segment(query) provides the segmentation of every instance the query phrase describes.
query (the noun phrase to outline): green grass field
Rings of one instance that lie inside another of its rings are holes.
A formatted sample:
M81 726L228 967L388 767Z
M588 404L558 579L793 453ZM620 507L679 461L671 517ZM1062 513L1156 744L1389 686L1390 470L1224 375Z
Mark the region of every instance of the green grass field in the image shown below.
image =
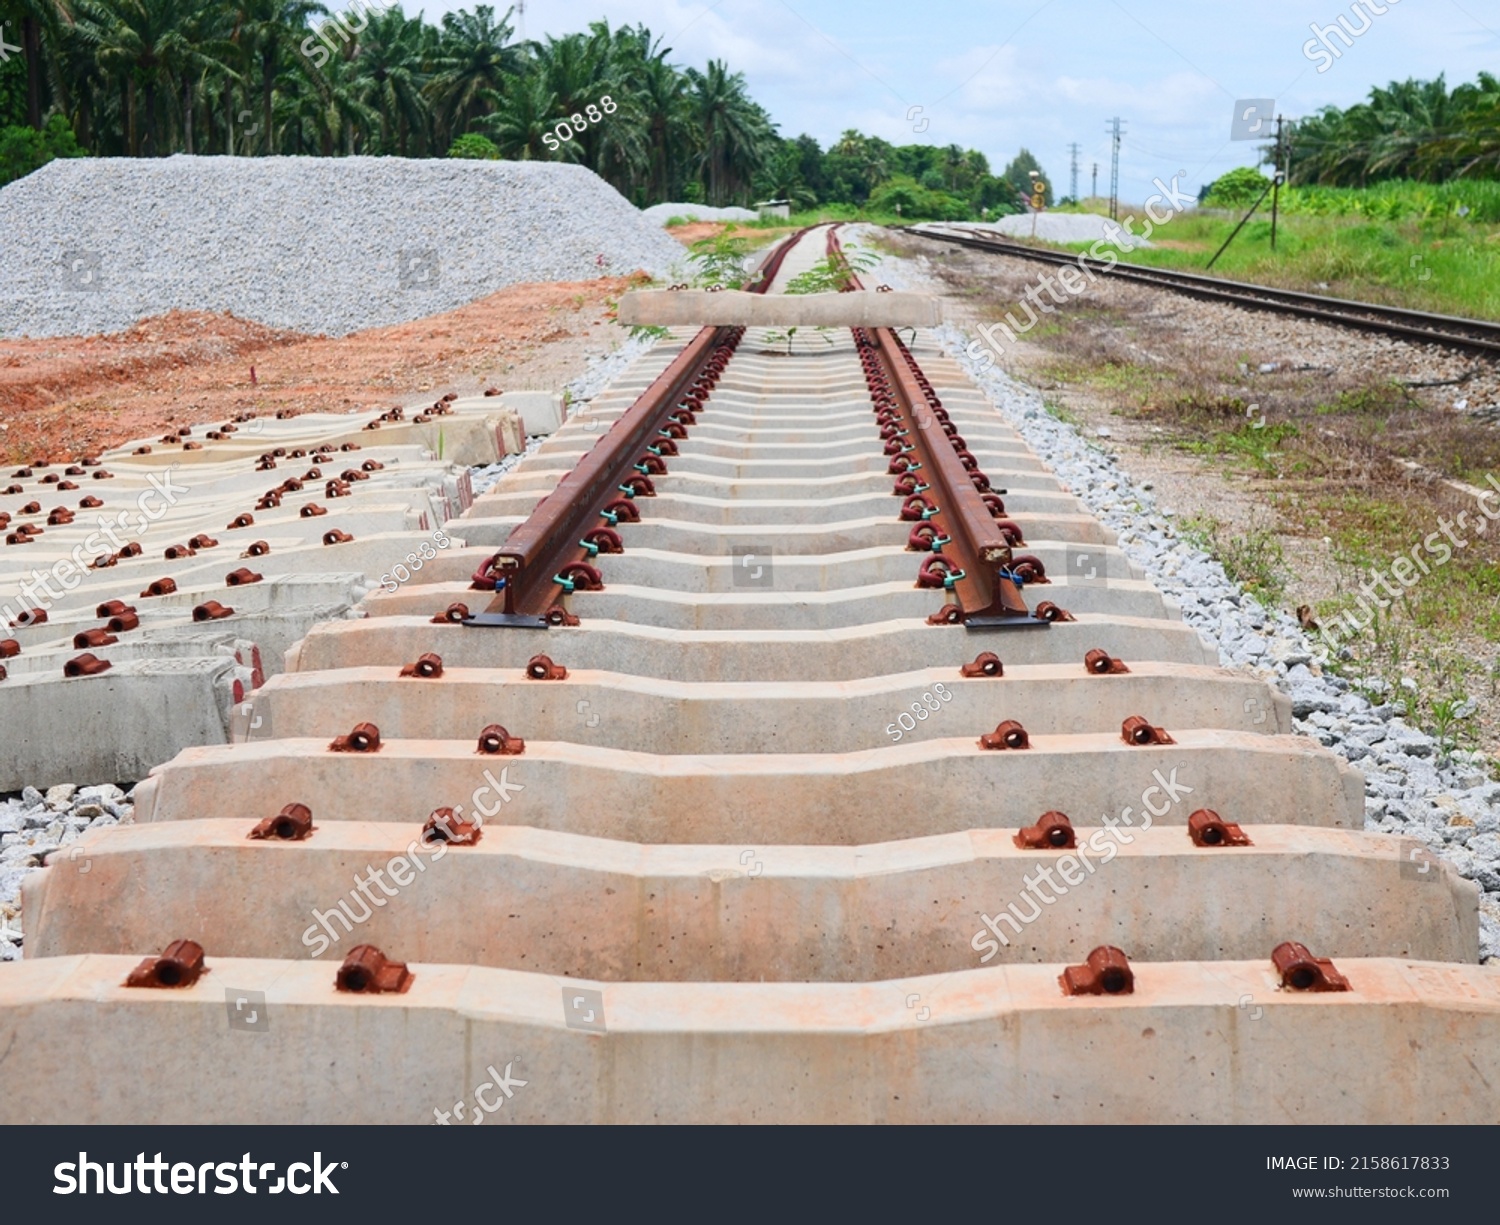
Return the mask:
M1476 221L1474 217L1491 215L1489 184L1473 184L1475 205L1465 218L1434 204L1427 185L1412 184L1404 216L1379 216L1402 211L1392 192L1294 188L1289 194L1294 211L1278 217L1276 250L1270 244L1269 198L1214 265L1211 275L1465 317L1500 319L1500 221ZM1155 246L1136 250L1127 257L1130 262L1200 272L1233 229L1242 211L1226 217L1215 212L1187 213L1155 229L1150 238ZM1141 219L1131 227L1138 235L1144 231ZM1342 214L1311 210L1345 208Z

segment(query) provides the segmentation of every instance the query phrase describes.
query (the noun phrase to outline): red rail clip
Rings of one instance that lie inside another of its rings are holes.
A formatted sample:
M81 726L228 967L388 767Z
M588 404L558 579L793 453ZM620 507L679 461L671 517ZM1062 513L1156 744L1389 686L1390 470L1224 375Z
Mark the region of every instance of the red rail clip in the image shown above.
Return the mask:
M1051 580L1047 578L1045 568L1040 559L1034 555L1025 554L1014 557L1010 567L1011 571L1027 584L1050 584Z
M306 839L315 830L310 809L304 803L288 803L276 816L266 818L259 822L247 836L252 839L274 839L286 841L300 841Z
M234 609L223 605L213 600L209 600L193 608L192 613L194 622L201 622L226 618L234 615Z
M66 662L63 669L65 677L72 678L99 674L110 669L113 665L108 661L99 659L91 653L86 652Z
M569 675L566 667L554 663L546 654L538 654L530 659L526 667L526 676L533 680L563 680Z
M474 846L483 834L479 821L460 819L453 808L444 807L434 811L424 824L421 836L423 843L445 842L453 846Z
M402 667L399 676L404 677L415 677L427 679L434 679L443 676L443 661L439 655L430 652L422 655L414 662Z
M994 732L983 735L979 741L981 748L995 750L1013 749L1017 750L1030 748L1029 736L1021 724L1013 719L999 723Z
M1337 971L1329 959L1315 957L1306 946L1296 942L1284 942L1273 950L1271 959L1280 976L1282 989L1304 992L1344 992L1352 989L1347 979Z
M80 650L106 646L118 642L118 638L111 634L107 628L96 628L76 634L73 641L74 648Z
M1119 949L1112 946L1099 946L1089 954L1084 964L1067 967L1059 980L1066 995L1132 994L1134 985L1134 976L1126 955Z
M257 583L263 581L263 575L252 571L247 568L241 567L231 572L226 575L226 585L231 587Z
M1033 614L1036 619L1051 623L1062 622L1073 622L1077 619L1070 613L1053 602L1049 601L1043 601L1038 604Z
M1192 813L1188 820L1188 832L1194 844L1201 847L1240 846L1253 845L1238 824L1224 822L1216 811L1201 809Z
M365 722L357 725L350 733L338 737L329 744L329 751L338 752L377 752L381 745L379 728L371 723Z
M1088 651L1085 656L1085 667L1089 673L1095 675L1118 674L1128 673L1130 669L1120 660L1112 657L1102 650L1096 648Z
M479 737L477 751L486 755L518 755L524 752L525 742L520 738L511 736L502 725L492 724L484 728Z
M1034 825L1019 830L1014 838L1015 844L1024 849L1071 849L1077 846L1075 831L1068 816L1060 811L1048 811L1041 816Z
M448 605L446 609L431 618L431 623L438 624L456 624L461 622L471 614L466 604L460 602L456 602Z
M1175 740L1162 728L1153 726L1143 716L1131 715L1123 721L1121 729L1122 739L1129 745L1136 746L1176 744Z
M191 986L208 970L204 964L204 949L193 940L180 939L169 944L160 956L146 958L130 973L124 985L128 987L163 988L175 988Z
M994 652L982 652L971 662L961 666L961 675L966 678L989 677L1003 677L1003 663Z
M389 960L376 946L365 944L356 947L350 951L336 975L336 989L342 992L373 994L407 992L414 978L406 964Z

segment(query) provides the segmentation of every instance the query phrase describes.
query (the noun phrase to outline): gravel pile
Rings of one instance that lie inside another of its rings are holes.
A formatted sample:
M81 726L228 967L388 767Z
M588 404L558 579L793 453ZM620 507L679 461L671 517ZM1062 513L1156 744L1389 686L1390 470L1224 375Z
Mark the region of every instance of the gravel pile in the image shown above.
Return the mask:
M688 218L695 221L746 221L758 219L757 211L738 207L728 207L718 208L700 204L667 202L651 206L641 211L643 216L654 225L662 226L674 218Z
M134 810L125 792L111 784L78 788L70 783L51 787L45 794L29 786L16 798L0 802L0 962L20 959L22 938L19 895L22 878L40 867L44 856L77 840L84 830L129 821ZM88 860L81 857L75 865L80 871L88 871Z
M1119 466L1115 457L1046 412L1041 393L994 368L984 371L963 352L971 337L946 324L935 331L948 354L976 380L1037 455L1101 522L1118 532L1121 550L1145 569L1151 582L1181 606L1183 618L1218 647L1221 664L1255 671L1291 697L1296 732L1312 736L1359 767L1366 779L1366 828L1411 839L1418 857L1426 846L1480 886L1480 958L1500 957L1500 784L1488 780L1483 753L1456 751L1444 758L1435 739L1404 723L1395 704L1372 704L1345 679L1322 672L1314 662L1311 644L1295 620L1281 612L1266 610L1229 579L1219 563L1175 536L1171 509L1157 506L1149 482L1137 486ZM1360 687L1377 690L1382 682L1371 680Z
M386 158L249 158L176 156L165 159L58 159L0 191L0 336L63 336L120 330L145 317L174 309L224 311L271 326L337 335L441 313L516 283L580 280L641 270L668 278L684 249L587 168L566 163Z

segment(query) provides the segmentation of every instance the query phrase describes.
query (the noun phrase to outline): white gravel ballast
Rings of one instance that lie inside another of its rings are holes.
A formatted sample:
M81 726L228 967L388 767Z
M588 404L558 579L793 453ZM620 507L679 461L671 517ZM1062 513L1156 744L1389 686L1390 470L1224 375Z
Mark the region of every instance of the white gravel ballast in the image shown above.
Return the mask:
M1455 750L1445 754L1437 740L1403 721L1395 704L1374 704L1352 682L1317 666L1312 642L1288 613L1263 607L1228 577L1220 563L1177 536L1173 510L1158 505L1149 483L1136 484L1102 443L1086 440L1070 425L1048 414L1041 392L966 354L972 337L949 324L934 331L945 352L972 377L1040 459L1100 521L1118 533L1120 550L1143 567L1153 584L1179 604L1184 620L1217 646L1222 664L1258 673L1291 697L1294 731L1312 737L1358 767L1365 777L1366 829L1412 840L1403 854L1415 872L1425 871L1422 855L1444 857L1480 888L1480 960L1500 957L1500 783L1489 780L1482 752Z
M336 335L438 314L517 283L583 280L642 271L667 278L685 250L591 170L567 163L395 158L173 157L164 159L58 159L0 190L0 335L44 337L115 331L170 309L224 311L271 326Z
M734 206L718 207L701 204L681 202L663 202L642 210L642 215L654 224L663 226L675 218L685 218L691 221L716 221L728 222L757 220L758 214L755 210Z

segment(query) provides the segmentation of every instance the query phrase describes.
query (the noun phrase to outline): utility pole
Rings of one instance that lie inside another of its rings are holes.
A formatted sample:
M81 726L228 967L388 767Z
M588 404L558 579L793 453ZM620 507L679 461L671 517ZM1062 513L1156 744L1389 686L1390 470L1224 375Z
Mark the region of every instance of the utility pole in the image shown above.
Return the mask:
M1123 121L1120 117L1113 117L1106 130L1112 138L1110 201L1110 216L1112 220L1118 220L1119 153L1122 134L1121 125Z
M1097 188L1098 172L1098 165L1096 161L1092 165L1092 179L1091 198L1097 198L1098 194Z
M1080 146L1075 142L1069 145L1071 157L1071 186L1070 195L1073 201L1077 203L1079 186L1078 182L1079 170L1078 155Z
M1275 146L1273 156L1273 182L1270 245L1273 252L1276 248L1277 224L1279 196L1279 187L1282 181L1283 117L1278 114L1276 118L1276 127Z

